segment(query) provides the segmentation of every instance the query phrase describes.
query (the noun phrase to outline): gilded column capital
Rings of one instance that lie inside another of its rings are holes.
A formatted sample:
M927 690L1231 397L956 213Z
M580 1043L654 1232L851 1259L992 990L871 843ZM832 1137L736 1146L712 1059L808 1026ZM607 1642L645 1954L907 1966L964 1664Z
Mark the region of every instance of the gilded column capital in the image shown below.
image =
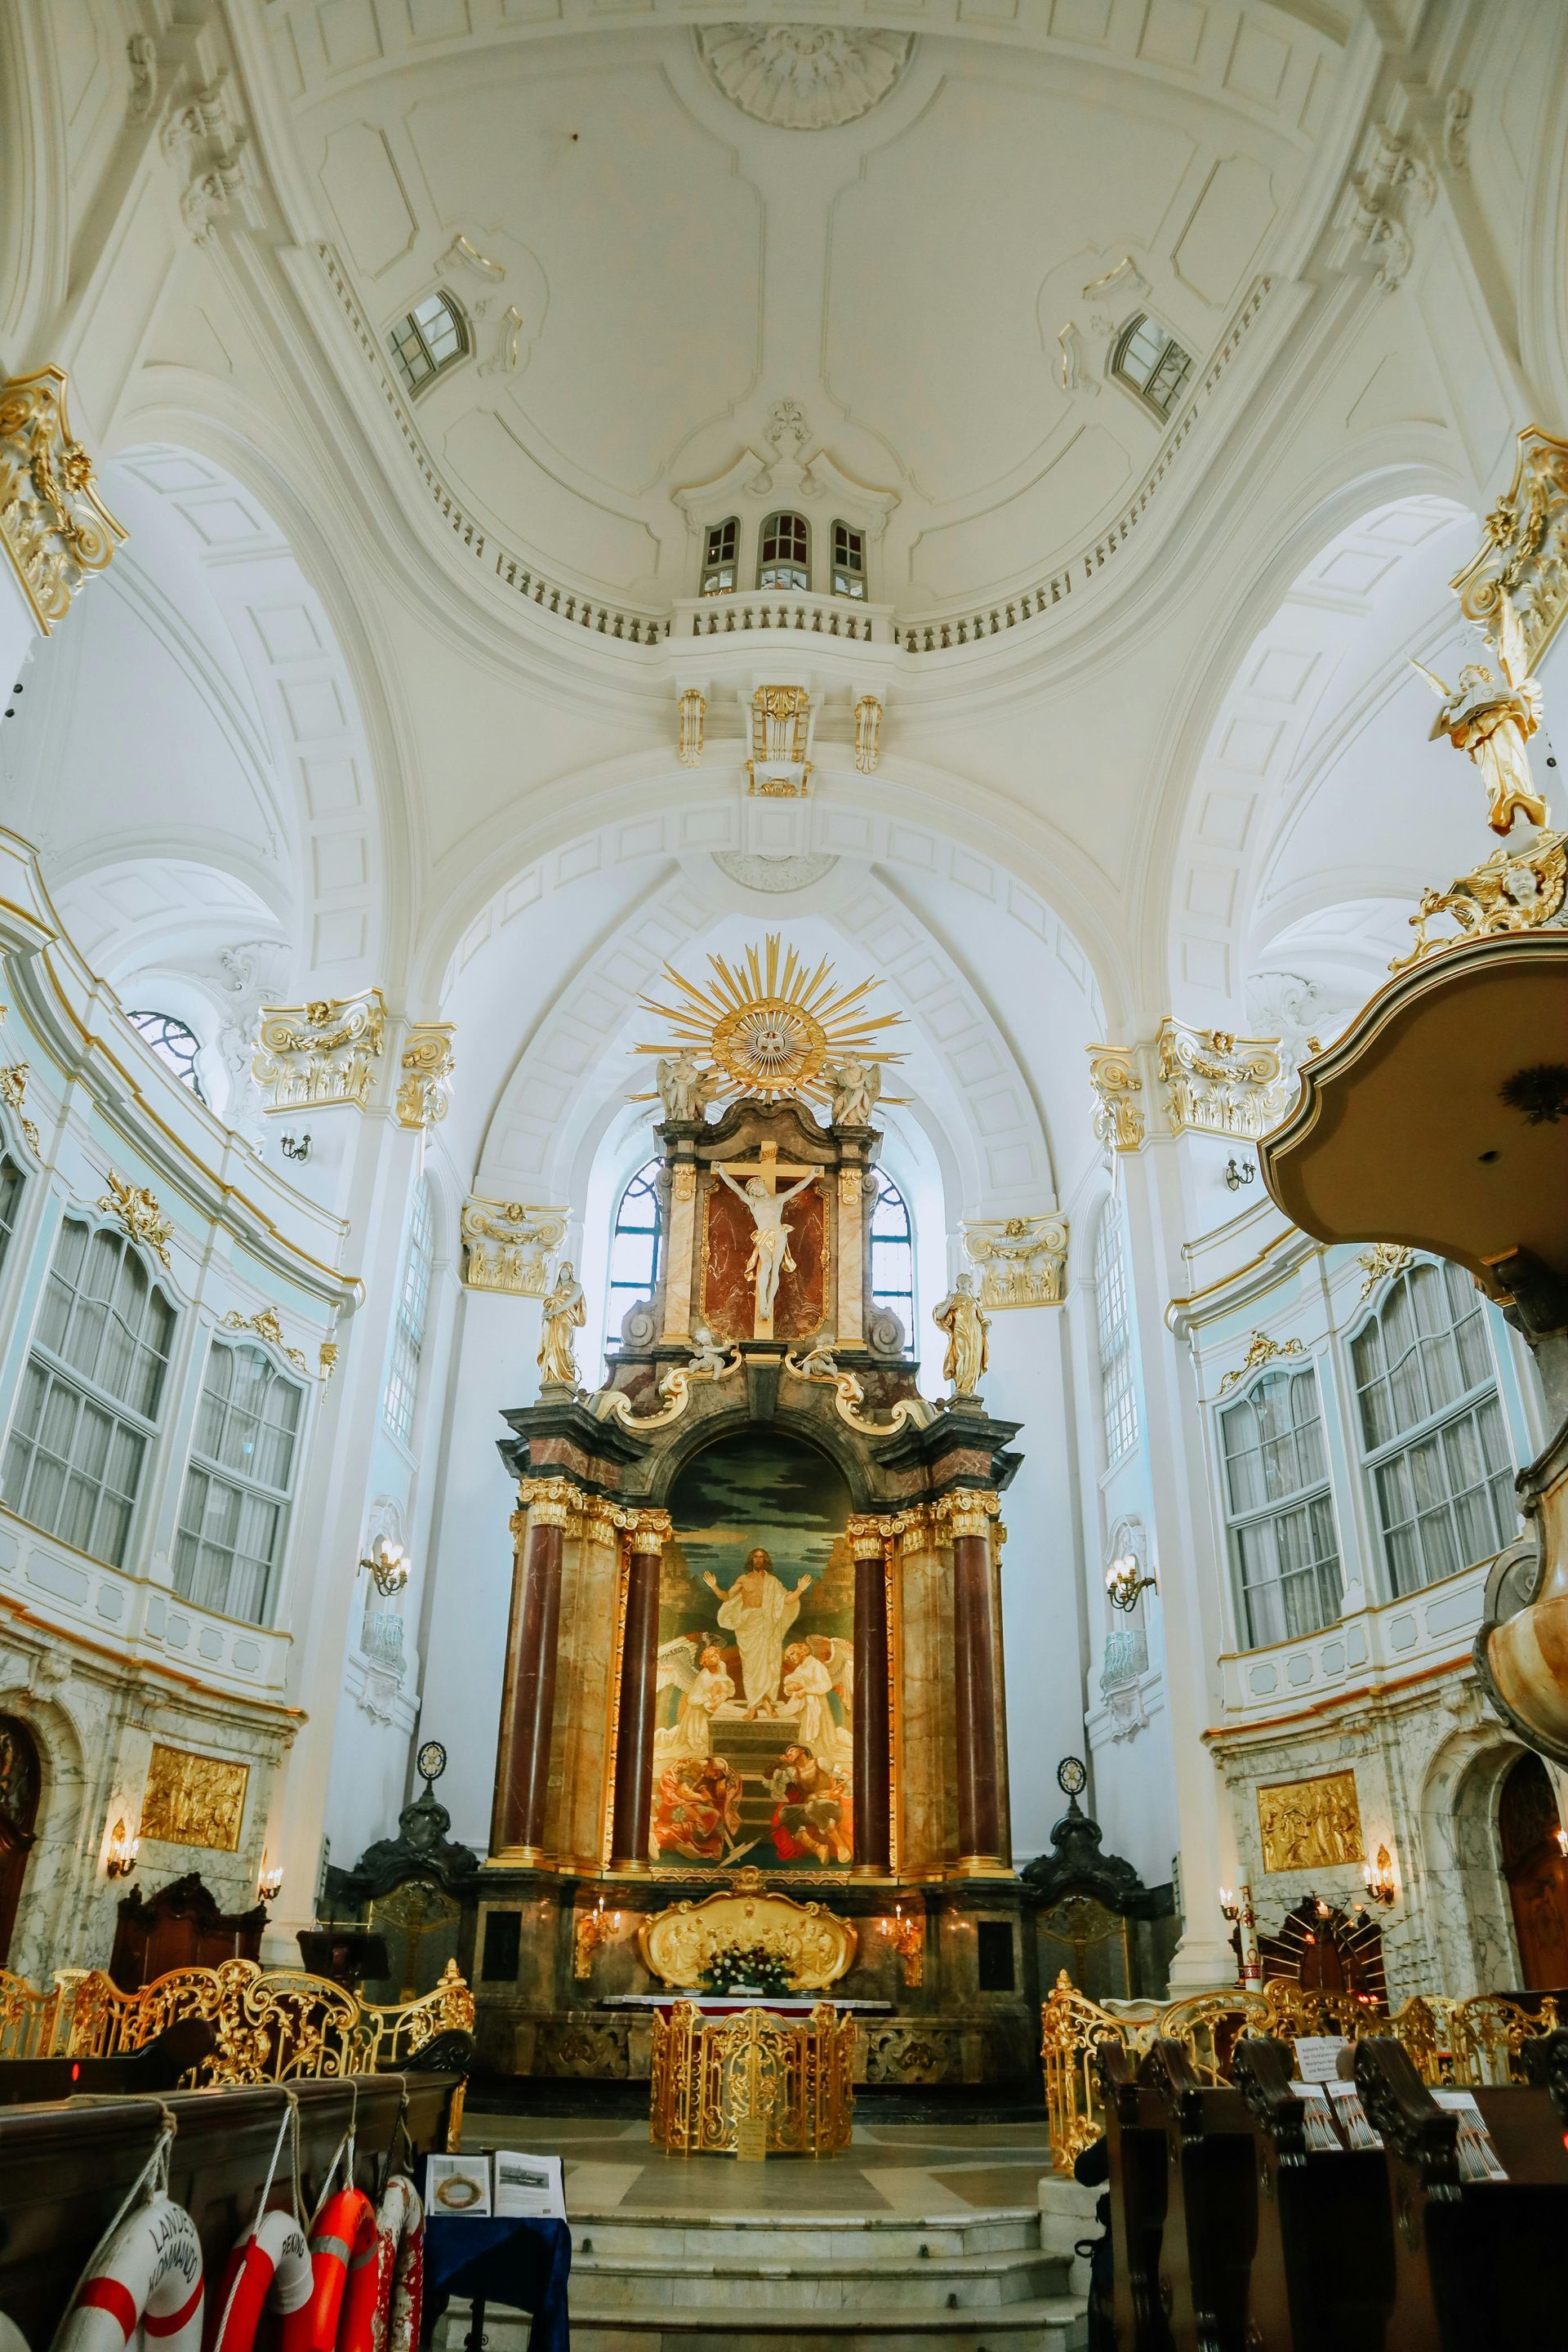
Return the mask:
M315 1000L300 1006L262 1007L251 1073L263 1091L265 1111L275 1114L341 1104L366 1108L374 1078L374 1066L384 1051L386 1009L381 991L374 987L345 1000Z
M672 1531L672 1522L668 1513L661 1509L647 1509L632 1514L630 1546L635 1550L647 1552L661 1552Z
M931 1506L921 1504L909 1507L893 1515L889 1524L901 1555L930 1549L937 1538Z
M938 1498L931 1507L932 1520L940 1539L950 1541L960 1538L986 1537L990 1524L1000 1517L1000 1498L993 1489L956 1489Z
M981 1270L980 1303L984 1309L1002 1310L1060 1304L1063 1295L1069 1231L1067 1220L1052 1213L998 1220L966 1220L962 1229L965 1254Z
M463 1281L468 1288L542 1298L548 1295L552 1281L548 1257L565 1239L568 1213L565 1210L538 1207L520 1202L500 1202L472 1195L465 1203L459 1219L464 1253Z
M872 1516L853 1516L847 1521L846 1531L854 1559L880 1557L887 1542L893 1534L897 1522L895 1518Z
M1089 1046L1090 1084L1097 1099L1092 1129L1098 1140L1108 1149L1120 1152L1136 1151L1144 1140L1145 1114L1131 1098L1142 1089L1142 1082L1133 1066L1133 1048L1101 1045Z
M401 1055L401 1078L395 1097L395 1112L400 1124L408 1129L427 1129L446 1118L450 1103L449 1081L454 1068L453 1024L434 1023L410 1025Z
M518 1493L521 1517L525 1511L531 1525L565 1528L571 1516L580 1515L584 1505L584 1497L565 1478L555 1476L547 1478L523 1478L519 1481Z
M1154 1039L1158 1073L1166 1088L1166 1107L1173 1132L1194 1131L1254 1141L1278 1123L1287 1108L1290 1089L1282 1082L1279 1040L1238 1037L1224 1031L1194 1029L1167 1015Z
M99 499L91 460L68 428L66 372L50 364L27 376L13 378L0 387L0 540L42 635L48 635L89 576L106 568L125 531Z

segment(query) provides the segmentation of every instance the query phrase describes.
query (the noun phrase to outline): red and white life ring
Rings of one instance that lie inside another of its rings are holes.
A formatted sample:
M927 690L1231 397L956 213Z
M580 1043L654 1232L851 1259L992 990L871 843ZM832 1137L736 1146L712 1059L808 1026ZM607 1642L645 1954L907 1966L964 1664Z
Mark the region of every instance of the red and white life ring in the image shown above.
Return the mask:
M356 2189L349 2188L334 2192L318 2214L309 2239L313 2277L308 2352L370 2352L368 2332L363 2346L352 2344L347 2336L340 2336L340 2325L351 2265L375 2259L376 2213L368 2198Z
M85 2281L58 2337L58 2352L121 2352L140 2326L147 2346L162 2352L200 2352L204 2304L202 2247L190 2214L159 2190L141 2205L114 2233L92 2275Z
M394 2273L384 2333L374 2352L419 2352L423 2311L424 2208L412 2182L404 2176L395 2176L387 2183L378 2221L395 2247Z
M279 2352L312 2352L314 2271L304 2231L292 2213L273 2209L242 2236L233 2251L210 2314L205 2352L251 2352L263 2311L278 2315L282 2323L278 2334Z

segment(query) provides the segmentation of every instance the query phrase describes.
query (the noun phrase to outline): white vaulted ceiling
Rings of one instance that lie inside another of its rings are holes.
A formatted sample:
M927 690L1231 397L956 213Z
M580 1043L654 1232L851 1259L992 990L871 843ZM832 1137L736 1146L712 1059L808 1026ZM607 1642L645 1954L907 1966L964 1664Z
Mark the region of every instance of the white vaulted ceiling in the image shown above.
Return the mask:
M889 511L871 589L909 614L1010 590L1103 531L1151 471L1169 428L1103 371L1111 336L1139 310L1152 310L1194 354L1192 395L1242 310L1256 301L1327 120L1339 51L1325 34L1268 5L1080 0L900 10L888 28L691 26L568 4L481 13L458 5L296 1L269 11L278 78L291 94L298 198L377 342L409 305L445 283L471 315L477 350L415 404L414 430L439 478L491 534L556 577L655 611L695 589L696 553L679 498L745 465L742 506L755 521L773 504L769 420L784 400L805 410L804 460L821 455ZM1071 323L1088 361L1068 390L1059 333ZM1280 329L1265 302L1247 335L1258 361ZM1085 291L1125 258L1130 267L1107 294Z

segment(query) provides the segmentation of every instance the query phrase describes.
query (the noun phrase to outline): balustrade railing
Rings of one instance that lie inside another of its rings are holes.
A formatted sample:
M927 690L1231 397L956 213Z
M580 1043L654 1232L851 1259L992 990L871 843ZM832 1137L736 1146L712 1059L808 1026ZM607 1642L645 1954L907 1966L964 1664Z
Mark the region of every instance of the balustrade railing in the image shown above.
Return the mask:
M1079 1991L1063 1970L1042 2010L1042 2061L1053 2168L1069 2174L1076 2158L1104 2131L1096 2053L1112 2041L1139 2057L1158 2039L1180 2042L1201 2081L1215 2084L1229 2079L1231 2053L1243 2034L1293 2039L1328 2034L1352 2041L1373 2033L1397 2039L1427 2085L1467 2088L1525 2081L1524 2045L1560 2028L1557 2001L1548 1994L1534 2002L1495 1993L1470 1997L1415 1996L1392 2013L1363 1995L1308 1991L1289 1980L1272 1979L1256 1993L1229 1990L1192 1996L1173 2003L1130 2002L1103 2007Z

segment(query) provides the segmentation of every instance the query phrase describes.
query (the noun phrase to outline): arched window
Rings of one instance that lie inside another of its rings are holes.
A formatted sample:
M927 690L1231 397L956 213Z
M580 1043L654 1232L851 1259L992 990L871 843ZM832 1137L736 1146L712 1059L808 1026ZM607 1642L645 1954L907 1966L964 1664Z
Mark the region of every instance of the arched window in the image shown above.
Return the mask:
M206 1101L196 1073L195 1062L201 1049L201 1041L185 1023L166 1013L150 1010L132 1011L127 1016L160 1059L201 1101Z
M3 1267L16 1229L25 1181L23 1171L6 1151L0 1150L0 1267Z
M196 1604L259 1624L268 1618L274 1578L283 1552L304 1391L276 1368L260 1349L213 1339L211 1343L180 1510L174 1564L174 1589Z
M1124 329L1114 350L1110 371L1135 391L1163 419L1171 415L1192 372L1193 358L1155 320L1141 313Z
M650 1160L631 1178L621 1195L612 1235L607 1291L606 1338L612 1345L618 1339L622 1319L634 1304L652 1297L658 1275L662 1234L662 1223L658 1188L661 1161Z
M1351 1343L1359 1404L1363 1458L1374 1488L1392 1591L1403 1594L1489 1558L1519 1531L1511 1454L1496 1389L1495 1371L1481 1302L1469 1277L1453 1264L1420 1262L1388 1284L1375 1311Z
M420 1366L426 1329L434 1249L434 1223L428 1183L420 1185L415 1195L392 1344L392 1352L383 1405L383 1417L389 1430L405 1444L411 1440L418 1395Z
M1121 1460L1137 1444L1139 1429L1125 1265L1122 1213L1118 1200L1110 1199L1101 1213L1095 1252L1095 1276L1102 1409L1107 1467Z
M866 597L865 533L840 520L835 520L832 531L832 590L834 593L862 600Z
M700 583L700 594L707 595L732 591L737 584L738 519L731 517L710 528L706 535L705 552Z
M157 1429L177 1311L126 1235L67 1217L57 1243L32 1348L20 1388L5 1465L4 1493L10 1508L45 1532L111 1566L122 1565L142 1478Z
M1338 1619L1342 1598L1340 1567L1315 1370L1268 1372L1219 1415L1226 1486L1226 1510L1249 1646L1255 1647L1312 1632Z
M442 291L427 297L396 322L389 336L389 347L409 393L419 394L439 374L463 359L470 346L465 316L454 299Z
M805 519L795 513L781 512L769 516L763 527L760 542L758 588L807 591L810 586L809 558L809 528Z
M898 1188L886 1176L879 1176L870 1225L870 1256L871 1291L874 1303L899 1315L908 1337L915 1331L914 1255L912 1223L908 1204Z

